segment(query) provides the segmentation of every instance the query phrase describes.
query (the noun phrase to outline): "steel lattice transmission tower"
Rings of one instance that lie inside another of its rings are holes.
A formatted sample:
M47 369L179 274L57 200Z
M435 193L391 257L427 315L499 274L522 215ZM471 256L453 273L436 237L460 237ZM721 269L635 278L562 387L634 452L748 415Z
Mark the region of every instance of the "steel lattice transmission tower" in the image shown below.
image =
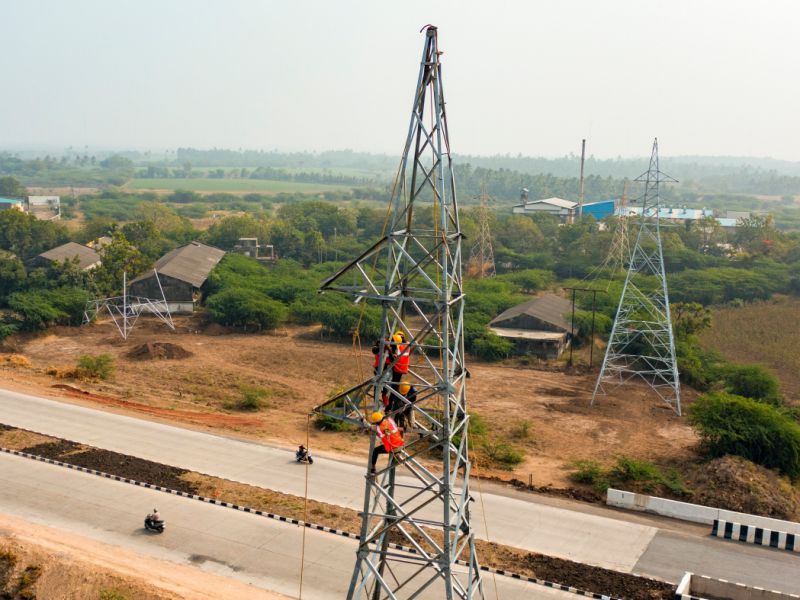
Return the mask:
M490 227L490 215L488 206L489 198L484 182L481 187L480 204L477 211L479 231L478 238L471 249L470 259L468 265L468 276L476 278L493 277L496 273L493 249Z
M659 187L662 182L677 181L659 171L657 138L653 145L648 171L635 180L644 183L641 218L635 244L632 249L626 278L602 367L595 386L592 403L599 394L605 394L609 386L623 383L638 377L644 381L680 415L680 387L660 232L660 213Z
M321 291L335 290L356 297L356 303L381 306L381 354L393 332L402 331L411 348L411 367L405 379L417 389L417 399L412 404L390 384L392 365L379 364L371 377L314 409L316 413L363 427L370 411L383 409L382 394L388 394L394 404L386 413L394 418L404 412L409 418L405 433L405 446L382 461L376 475L370 475L368 460L360 539L347 598L371 600L426 598L442 600L485 598L470 518L468 430L463 333L462 239L451 159L436 28L428 25L406 144L394 189L385 233L372 247L322 284ZM370 453L377 443L374 431L370 437Z
M618 214L615 228L607 256L599 271L601 275L605 272L609 272L609 284L618 271L623 272L630 263L630 245L628 223L630 216L626 214L627 206L627 180L626 182L618 206L617 212Z

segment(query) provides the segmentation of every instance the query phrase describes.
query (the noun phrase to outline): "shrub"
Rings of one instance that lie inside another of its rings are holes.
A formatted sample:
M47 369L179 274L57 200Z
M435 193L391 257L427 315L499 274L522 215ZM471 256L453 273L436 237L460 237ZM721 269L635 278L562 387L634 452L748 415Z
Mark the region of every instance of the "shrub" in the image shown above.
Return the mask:
M264 400L271 394L270 390L259 387L244 385L240 385L239 390L241 397L236 400L225 404L225 408L244 411L255 411L259 410L265 406Z
M722 369L722 374L728 391L732 394L765 402L774 406L782 406L783 400L780 391L780 384L776 376L763 366L757 365L743 365L729 364Z
M715 457L731 454L743 457L769 468L776 469L794 480L800 478L800 424L777 409L765 403L723 392L702 395L689 409L689 418L701 437L706 452Z
M81 355L76 366L85 372L88 376L104 380L110 379L115 374L115 366L113 357L106 353L98 355Z
M678 472L673 469L664 470L653 463L620 455L612 467L606 468L594 461L589 460L577 461L573 464L576 470L569 475L570 479L576 483L591 485L597 492L604 492L610 487L629 487L633 486L640 490L647 492L659 491L665 488L678 495L686 495L687 491Z
M608 471L595 461L587 460L582 460L574 462L575 471L569 474L569 478L575 483L591 485L595 489L600 492L605 492L610 486Z
M223 325L245 329L268 330L273 329L285 321L288 312L285 306L279 302L266 297L253 289L225 289L209 298L206 304L210 315L213 320Z
M490 332L488 332L473 341L471 350L478 358L489 361L493 361L500 360L509 356L513 349L513 343Z
M505 469L510 470L516 465L522 462L524 458L524 453L505 441L495 441L485 440L480 447L490 464Z

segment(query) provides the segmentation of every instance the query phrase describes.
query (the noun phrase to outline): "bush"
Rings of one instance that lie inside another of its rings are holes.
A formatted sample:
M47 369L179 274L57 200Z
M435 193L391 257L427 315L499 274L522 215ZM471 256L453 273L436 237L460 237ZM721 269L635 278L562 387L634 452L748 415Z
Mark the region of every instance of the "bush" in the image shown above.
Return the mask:
M115 366L113 357L109 354L105 353L100 355L81 355L76 366L85 372L88 376L104 380L110 379L115 374Z
M576 483L590 485L596 490L600 492L605 492L610 486L608 471L595 461L586 460L576 461L573 466L577 469L569 474L569 479Z
M780 391L780 384L776 376L763 366L757 365L741 365L731 364L725 366L721 371L728 391L732 394L761 401L776 406L782 406L783 400Z
M8 298L8 306L21 317L20 329L31 331L42 330L53 324L70 325L77 325L81 323L85 306L90 297L87 291L78 288L64 287L49 290L45 289L25 292L18 292L11 294Z
M244 411L255 411L259 410L265 406L264 400L271 394L270 390L259 387L244 385L240 385L239 389L241 396L239 399L225 404L225 408Z
M689 408L689 419L700 435L706 452L715 457L731 454L743 457L768 468L776 469L792 479L800 479L800 424L774 407L759 401L722 392L703 395Z
M480 447L490 464L505 469L510 470L516 465L522 462L524 458L524 453L505 441L495 441L485 440Z
M653 463L620 455L612 467L606 468L594 461L589 460L577 461L573 464L576 470L569 475L570 479L575 483L591 485L597 492L604 492L609 488L632 487L645 492L659 492L664 489L668 490L678 495L685 495L687 491L678 472L673 469L664 470Z
M285 321L288 312L285 306L279 302L266 297L253 289L226 289L210 297L206 304L212 320L223 325L240 328L245 330L249 328L259 330L270 330L275 328Z
M490 332L486 332L483 336L477 338L473 341L471 350L478 358L489 361L494 361L501 360L508 357L511 353L513 349L513 343Z

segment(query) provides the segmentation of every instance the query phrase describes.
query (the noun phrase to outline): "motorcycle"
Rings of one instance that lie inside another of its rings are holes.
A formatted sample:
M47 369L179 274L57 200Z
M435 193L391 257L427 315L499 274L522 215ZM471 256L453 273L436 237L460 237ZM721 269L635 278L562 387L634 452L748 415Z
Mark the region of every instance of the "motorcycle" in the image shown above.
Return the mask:
M295 454L296 461L300 463L306 463L312 465L314 461L310 454L307 450L297 450Z
M160 519L158 520L153 520L149 514L144 521L144 526L146 530L153 531L159 533L163 533L165 526L165 521Z

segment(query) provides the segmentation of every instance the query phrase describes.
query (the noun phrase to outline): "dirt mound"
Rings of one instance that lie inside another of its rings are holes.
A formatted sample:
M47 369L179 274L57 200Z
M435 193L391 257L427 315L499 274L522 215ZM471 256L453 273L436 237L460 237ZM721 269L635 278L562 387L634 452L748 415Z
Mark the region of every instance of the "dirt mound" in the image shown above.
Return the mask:
M166 342L148 342L135 347L125 355L129 358L137 360L166 359L182 359L191 357L193 354L177 344Z
M800 514L800 494L786 480L781 478L772 471L739 457L725 456L706 463L701 463L691 468L687 477L687 487L693 490L692 502L715 507L777 518L795 520Z

